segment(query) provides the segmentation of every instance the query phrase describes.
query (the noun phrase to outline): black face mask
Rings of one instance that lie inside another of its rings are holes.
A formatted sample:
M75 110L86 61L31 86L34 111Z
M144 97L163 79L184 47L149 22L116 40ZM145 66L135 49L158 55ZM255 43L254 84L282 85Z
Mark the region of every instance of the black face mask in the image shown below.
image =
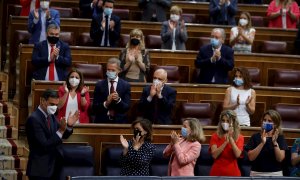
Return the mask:
M140 42L140 40L138 39L133 38L132 40L131 38L131 44L135 46L139 44Z
M47 36L47 39L50 44L55 44L59 41L59 37L53 36Z
M136 129L135 128L133 133L135 138L138 136L136 135L143 136L141 134L142 132L140 130Z

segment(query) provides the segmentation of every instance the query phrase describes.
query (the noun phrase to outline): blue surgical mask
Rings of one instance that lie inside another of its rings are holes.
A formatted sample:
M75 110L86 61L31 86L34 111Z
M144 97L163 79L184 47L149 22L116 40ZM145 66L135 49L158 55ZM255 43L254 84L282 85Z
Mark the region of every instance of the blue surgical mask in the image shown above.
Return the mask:
M244 83L243 79L237 78L236 78L232 81L238 86L242 86Z
M114 79L117 77L117 73L116 72L108 71L107 70L106 74L108 78L109 79L113 80Z
M262 127L266 132L270 132L273 128L274 124L271 122L263 122L263 127Z
M112 14L112 10L114 9L111 8L104 8L104 14L110 16Z
M219 40L215 38L211 38L210 42L213 48L215 48L215 49L219 47L220 43L220 41Z
M188 134L187 128L182 127L181 130L182 137L187 138Z

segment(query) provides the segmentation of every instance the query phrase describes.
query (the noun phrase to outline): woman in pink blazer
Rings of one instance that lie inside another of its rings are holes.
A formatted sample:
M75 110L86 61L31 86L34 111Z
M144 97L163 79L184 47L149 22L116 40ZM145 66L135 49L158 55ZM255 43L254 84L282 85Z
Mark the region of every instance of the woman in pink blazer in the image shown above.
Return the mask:
M163 153L164 157L170 157L168 169L168 176L194 176L194 169L196 162L197 158L200 156L201 146L200 142L205 140L205 138L202 127L198 119L192 118L188 118L183 121L183 126L181 129L181 137L174 131L171 132L171 141L169 145L165 149Z

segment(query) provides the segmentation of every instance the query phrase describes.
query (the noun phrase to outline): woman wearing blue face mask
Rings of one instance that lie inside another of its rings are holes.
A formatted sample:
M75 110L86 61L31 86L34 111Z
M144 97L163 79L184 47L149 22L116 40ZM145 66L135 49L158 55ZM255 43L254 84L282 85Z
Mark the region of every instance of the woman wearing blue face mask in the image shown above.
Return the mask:
M82 73L76 69L72 69L69 73L66 80L63 85L64 86L60 86L58 92L59 96L58 113L58 119L60 119L65 116L66 120L71 113L73 115L77 110L80 114L79 122L78 120L76 123L89 123L88 108L90 104L89 87L85 86Z
M261 122L261 128L262 128L261 132L256 134L252 135L248 143L245 148L246 151L248 151L248 157L251 162L251 169L250 176L283 176L282 167L283 167L281 163L285 157L285 151L288 147L284 137L281 130L281 119L280 115L277 111L273 110L268 110L263 114Z
M232 72L231 85L232 86L228 87L225 93L225 96L223 104L223 109L229 110L233 110L237 115L237 118L241 126L250 126L250 117L249 115L254 113L255 111L256 97L256 93L254 89L252 89L251 81L249 73L247 69L242 67L238 68L234 68Z
M181 19L182 11L181 7L176 6L172 6L170 10L170 20L166 21L165 20L162 24L161 34L161 38L163 42L161 46L162 49L179 50L186 50L185 42L187 41L188 37L186 28L184 20Z
M170 157L170 160L168 170L168 176L194 176L194 169L196 162L197 158L200 156L201 146L200 142L205 141L205 137L203 132L202 127L198 119L192 118L188 118L183 121L183 126L181 129L181 137L174 131L171 132L171 141L169 145L165 149L163 153L164 157Z
M217 132L211 136L210 145L210 151L214 160L214 162L210 172L210 176L242 176L238 166L237 160L241 155L243 150L244 144L244 137L240 133L239 123L238 123L236 114L231 110L226 110L221 113L220 118L218 125Z

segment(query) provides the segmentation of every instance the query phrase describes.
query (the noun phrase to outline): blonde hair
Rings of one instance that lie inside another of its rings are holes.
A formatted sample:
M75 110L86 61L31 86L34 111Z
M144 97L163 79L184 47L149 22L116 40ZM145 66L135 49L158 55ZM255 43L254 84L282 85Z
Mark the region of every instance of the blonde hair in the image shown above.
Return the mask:
M225 134L227 133L222 127L221 122L222 124L222 119L225 115L229 120L229 124L232 125L233 129L233 139L236 140L237 140L240 133L240 129L238 119L237 121L237 116L235 112L231 110L225 110L221 112L219 119L219 121L217 129L217 133L219 137L221 137Z
M281 117L280 115L277 111L273 110L268 110L266 111L265 111L261 119L261 124L263 121L265 116L268 115L270 116L272 120L274 125L274 130L275 128L278 129L279 133L282 134L281 123L282 119L281 121Z
M200 142L204 142L206 138L205 137L202 126L198 119L194 118L186 118L182 121L187 121L190 127L191 131L192 132L188 135L187 140L192 142L196 141Z
M138 45L141 50L144 50L145 48L144 36L142 30L138 29L133 29L132 31L131 29L130 36L130 37L128 42L126 46L126 48L130 48L132 46L131 43L131 38L134 37L140 37L140 41L139 45Z
M173 6L172 6L170 10L170 14L177 14L181 15L182 13L182 8L178 7L180 6L175 5Z

